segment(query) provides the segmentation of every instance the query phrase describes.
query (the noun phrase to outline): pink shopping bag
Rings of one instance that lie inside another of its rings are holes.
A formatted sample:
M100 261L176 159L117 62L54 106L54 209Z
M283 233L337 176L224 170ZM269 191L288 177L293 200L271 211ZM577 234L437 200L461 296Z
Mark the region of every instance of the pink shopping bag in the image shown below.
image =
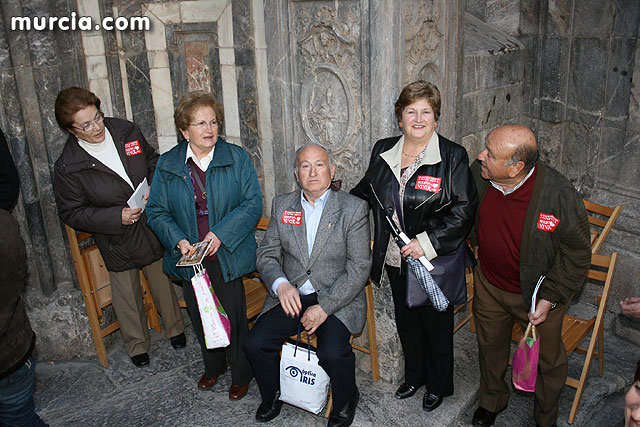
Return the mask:
M515 387L520 390L528 392L535 392L535 387L537 374L539 354L539 338L537 335L535 326L530 323L527 328L517 347L512 360L512 380Z
M206 347L209 349L224 347L230 345L230 338L231 326L228 317L211 286L210 280L207 272L199 263L193 267L196 273L191 280L200 313L203 328Z

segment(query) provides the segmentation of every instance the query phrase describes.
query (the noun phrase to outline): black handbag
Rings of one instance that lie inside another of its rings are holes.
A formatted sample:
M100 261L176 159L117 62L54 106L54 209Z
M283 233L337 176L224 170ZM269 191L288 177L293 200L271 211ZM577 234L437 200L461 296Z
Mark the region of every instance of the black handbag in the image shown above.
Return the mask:
M465 273L466 255L466 244L464 241L452 254L438 256L430 261L434 268L430 273L436 283L452 305L463 304L467 299L467 294ZM431 305L426 293L420 284L417 278L411 269L407 265L406 272L406 304L408 308L413 308Z
M432 277L452 305L465 303L467 298L466 289L465 268L467 261L467 247L466 242L462 242L456 250L447 255L441 255L431 260L431 264L435 267L430 273ZM408 308L413 308L427 306L431 305L428 297L411 268L405 265L406 298L405 302ZM395 178L392 183L392 190L395 209L402 229L404 229L404 224L399 197L399 183Z

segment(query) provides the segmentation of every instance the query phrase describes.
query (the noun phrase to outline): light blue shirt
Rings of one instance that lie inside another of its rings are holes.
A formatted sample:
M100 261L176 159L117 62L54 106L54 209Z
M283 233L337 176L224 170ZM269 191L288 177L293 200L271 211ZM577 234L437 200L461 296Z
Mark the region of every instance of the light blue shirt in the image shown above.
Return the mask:
M311 255L320 220L328 197L331 190L329 188L322 196L315 201L314 205L307 201L304 195L303 191L301 191L301 202L304 213L304 222L306 226L306 233L308 249L308 255ZM310 280L307 280L298 288L298 292L302 295L306 295L316 292ZM280 277L273 282L272 289L277 296L277 287L284 282L288 282L287 277Z

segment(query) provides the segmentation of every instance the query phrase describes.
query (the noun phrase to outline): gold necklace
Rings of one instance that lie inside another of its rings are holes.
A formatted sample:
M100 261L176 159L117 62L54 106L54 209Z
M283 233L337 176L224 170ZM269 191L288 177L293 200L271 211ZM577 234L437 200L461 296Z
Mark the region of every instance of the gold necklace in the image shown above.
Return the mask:
M403 151L402 150L402 154L406 156L406 157L415 158L419 156L420 154L420 153L417 155L410 155Z

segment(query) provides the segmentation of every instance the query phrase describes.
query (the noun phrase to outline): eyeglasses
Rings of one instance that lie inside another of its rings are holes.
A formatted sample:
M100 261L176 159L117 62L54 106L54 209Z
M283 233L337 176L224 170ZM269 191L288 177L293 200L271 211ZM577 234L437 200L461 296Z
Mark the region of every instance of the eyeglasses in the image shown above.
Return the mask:
M96 126L98 126L103 123L104 119L104 113L103 113L99 111L93 121L90 121L86 123L81 127L77 127L72 125L71 127L81 130L85 132L89 132L93 130Z
M197 130L202 131L203 131L209 127L210 125L211 129L213 129L217 127L219 122L215 119L208 122L204 121L204 120L196 122L197 123L191 123L190 126L194 126Z

